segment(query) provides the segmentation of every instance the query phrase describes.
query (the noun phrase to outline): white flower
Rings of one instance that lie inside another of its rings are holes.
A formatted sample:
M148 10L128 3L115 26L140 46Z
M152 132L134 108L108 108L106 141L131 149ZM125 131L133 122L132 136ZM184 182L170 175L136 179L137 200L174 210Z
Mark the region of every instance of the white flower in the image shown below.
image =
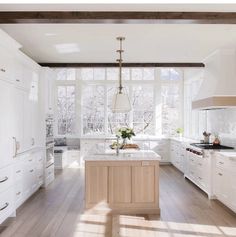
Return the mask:
M121 137L122 133L121 135L121 132L117 132L116 135L116 136Z

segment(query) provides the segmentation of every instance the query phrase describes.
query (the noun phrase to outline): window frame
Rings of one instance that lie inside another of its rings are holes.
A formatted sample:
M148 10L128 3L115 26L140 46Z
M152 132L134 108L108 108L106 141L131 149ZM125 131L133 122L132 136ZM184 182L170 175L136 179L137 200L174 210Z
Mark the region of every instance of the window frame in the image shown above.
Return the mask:
M101 137L112 136L108 131L108 122L107 118L108 110L107 87L110 86L118 87L118 80L107 80L107 69L110 69L105 67L105 80L94 80L94 78L91 80L82 80L81 69L77 68L75 75L75 80L56 80L55 87L57 92L58 86L75 86L75 110L76 120L79 121L76 125L76 130L75 134L58 135L58 111L56 107L55 112L55 125L54 129L56 137L66 137L70 138L77 137L82 138L97 137ZM104 126L105 133L100 135L96 134L88 135L83 135L83 127L82 106L82 92L83 86L87 85L97 85L104 86L105 90L104 111L104 115L105 119ZM153 85L154 115L154 119L153 123L155 130L155 135L151 135L145 134L145 136L162 136L162 111L160 110L161 100L162 102L161 93L161 88L163 84L182 83L180 94L181 105L180 112L180 125L183 125L183 97L184 97L182 92L184 87L183 84L183 69L177 68L182 72L181 80L177 81L173 80L169 81L163 80L161 78L161 68L154 68L154 80L136 80L128 79L130 80L123 80L123 84L128 87L132 94L132 90L132 86L147 85ZM129 119L129 124L132 124L133 118L133 112ZM57 93L55 93L55 105L57 105ZM130 78L132 78L132 70L129 70ZM131 93L129 98L133 98ZM142 71L142 78L144 74ZM145 67L141 69L146 69Z

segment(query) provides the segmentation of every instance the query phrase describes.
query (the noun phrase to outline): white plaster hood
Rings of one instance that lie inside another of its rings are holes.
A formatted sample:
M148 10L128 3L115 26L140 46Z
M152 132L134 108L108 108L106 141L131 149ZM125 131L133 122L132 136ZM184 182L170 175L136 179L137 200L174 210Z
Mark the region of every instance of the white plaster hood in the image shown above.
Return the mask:
M232 50L218 50L216 51L204 60L205 67L204 72L204 78L198 94L195 99L192 103L192 108L195 109L205 110L208 109L216 109L232 107L236 107L236 51L231 49Z

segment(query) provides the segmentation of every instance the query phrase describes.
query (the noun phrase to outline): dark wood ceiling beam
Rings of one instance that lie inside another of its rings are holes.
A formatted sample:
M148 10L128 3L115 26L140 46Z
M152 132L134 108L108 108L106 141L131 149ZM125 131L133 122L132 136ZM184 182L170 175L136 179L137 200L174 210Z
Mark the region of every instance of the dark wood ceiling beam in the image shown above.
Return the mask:
M172 24L236 24L236 12L141 12L127 11L123 12L117 11L106 12L96 11L80 11L82 12L74 11L14 11L2 11L0 14L0 23L3 24L39 23L78 23L87 24L85 23L94 24L122 24L139 23L143 24L148 23L158 23L163 24L165 23Z
M116 67L120 66L116 63L40 63L38 64L45 67L64 68L72 68L91 67ZM123 63L122 66L125 67L204 67L206 66L202 63Z

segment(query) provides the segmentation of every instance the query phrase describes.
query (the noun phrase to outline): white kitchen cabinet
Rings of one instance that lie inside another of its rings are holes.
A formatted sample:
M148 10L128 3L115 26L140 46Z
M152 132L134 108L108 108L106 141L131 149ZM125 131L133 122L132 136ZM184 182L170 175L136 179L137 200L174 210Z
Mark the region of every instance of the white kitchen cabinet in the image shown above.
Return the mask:
M1 112L0 133L0 158L1 156L0 168L5 166L8 165L13 162L13 158L15 151L15 143L13 139L14 133L14 125L15 113L13 105L14 105L14 90L13 86L9 83L2 80L0 80L0 104Z
M15 183L14 192L15 200L16 204L16 208L17 208L36 191L37 191L39 187L43 185L44 162L45 162L44 154L45 154L43 150L36 150L30 152L24 153L18 156L13 170L14 178L14 185Z
M185 174L184 172L185 177L192 181L192 182L208 194L208 197L211 198L213 197L212 184L212 156L209 152L209 155L205 150L204 154L199 151L199 153L196 153L191 151L191 147L188 147L188 151L186 152L185 161Z
M1 223L5 220L10 216L13 214L14 216L15 214L15 210L14 193L14 189L15 188L11 187L9 189L2 193L0 193L0 223Z
M30 87L34 87L30 90L26 90L19 88L14 88L14 99L15 97L14 104L15 111L14 120L14 136L18 145L18 149L17 152L18 154L31 149L33 147L39 146L40 142L40 138L42 134L40 119L42 119L40 111L40 107L38 99L38 89L37 89L37 81Z
M38 122L40 119L40 108L37 97L38 93L38 71L40 67L28 57L18 50L20 46L14 40L10 40L10 37L6 35L0 30L0 80L0 106L1 110L0 133L0 207L0 224L8 217L15 212L15 206L17 207L36 190L43 182L43 176L37 175L43 173L43 165L36 165L34 155L32 155L32 148L36 149L38 144L36 139L34 146L32 138L41 136L42 130ZM27 160L31 155L32 161Z
M13 185L14 178L13 177L13 173L12 166L10 165L1 169L0 170L0 193L1 193L5 191Z
M185 165L186 153L186 149L185 144L179 141L171 140L170 147L170 151L171 163L178 169L182 172L184 173L185 171Z
M6 49L1 46L0 47L0 80L5 80L11 82L15 81L14 80L13 77L14 61L13 56L9 54L9 53Z
M220 154L216 154L215 161L214 175L213 179L214 187L214 194L218 200L219 200L234 211L235 213L236 211L236 186L235 182L236 176L236 155L233 155L229 153L223 153L224 155Z
M19 89L15 88L14 91L14 112L15 110L14 119L14 133L13 135L15 139L16 152L14 153L18 154L24 151L24 129L23 124L24 126L24 108L25 92Z
M170 151L169 153L170 146L169 139L159 139L157 140L149 140L149 149L154 151L155 152L162 157L160 163L169 163L170 161Z

